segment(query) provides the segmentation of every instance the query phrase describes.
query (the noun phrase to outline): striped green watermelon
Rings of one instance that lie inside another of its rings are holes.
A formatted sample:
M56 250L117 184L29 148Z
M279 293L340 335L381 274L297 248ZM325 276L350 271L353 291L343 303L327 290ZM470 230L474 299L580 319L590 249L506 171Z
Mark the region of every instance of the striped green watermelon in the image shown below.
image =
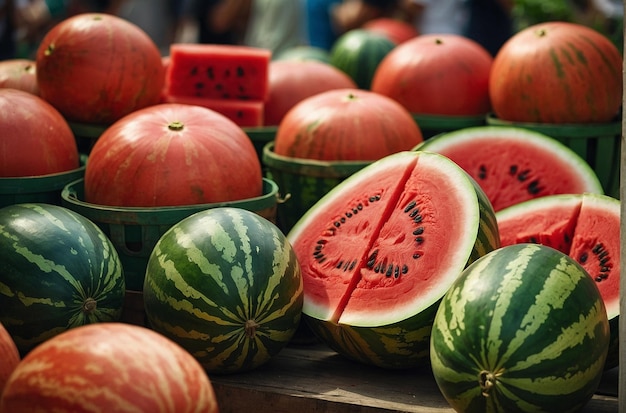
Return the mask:
M496 211L530 199L555 194L592 192L603 193L603 188L593 169L571 149L562 143L544 134L514 126L474 126L440 134L417 145L416 149L436 152L448 157L458 164L478 182L489 198Z
M303 290L300 267L292 248L282 232L271 222L250 211L229 207L222 207L199 212L184 219L169 229L158 241L149 259L144 284L144 305L150 327L176 342L192 354L207 371L214 373L230 373L251 370L267 362L289 342L299 325L303 299Z
M69 329L86 324L120 320L125 293L125 281L120 259L112 243L96 225L82 215L60 206L32 203L11 205L0 209L0 321L10 333L22 355L44 341Z
M335 42L330 51L330 63L350 76L355 82L359 88L369 90L376 69L385 56L397 45L386 36L369 30L361 29L353 29L341 35Z
M431 364L434 377L445 398L458 413L512 413L521 412L564 413L577 411L590 400L600 383L609 343L609 326L605 307L595 282L580 265L568 256L552 248L536 244L516 244L495 250L475 262L465 270L446 294L435 317L431 341Z
M288 235L301 264L304 284L304 318L311 329L323 342L347 358L385 368L408 368L427 363L430 332L439 301L467 264L499 246L499 236L494 212L485 195L470 177L452 161L438 154L418 151L404 151L383 158L359 170L329 191L298 221Z
M584 268L596 282L604 301L611 329L611 342L605 368L617 367L619 358L619 320L620 306L619 301L620 279L620 221L621 208L619 200L605 195L587 193L583 194L566 194L547 196L520 203L496 212L502 247L522 243L537 243L549 246L567 254Z

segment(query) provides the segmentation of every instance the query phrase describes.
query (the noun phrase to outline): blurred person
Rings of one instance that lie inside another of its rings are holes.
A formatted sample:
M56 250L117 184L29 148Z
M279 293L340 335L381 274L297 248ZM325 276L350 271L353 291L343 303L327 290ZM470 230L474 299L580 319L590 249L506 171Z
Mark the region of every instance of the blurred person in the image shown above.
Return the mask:
M253 0L248 21L245 32L243 43L248 46L263 48L271 50L273 54L278 54L285 50L305 43L304 22L304 11L300 2L295 0Z
M468 15L466 0L404 0L402 5L408 17L409 21L416 25L417 30L422 34L455 34L462 35L467 27Z
M178 41L185 42L196 42L204 44L241 44L247 25L252 4L252 0L183 0L180 12Z
M514 0L467 0L468 8L468 19L466 27L462 34L480 44L495 57L500 48L514 33L514 21L512 16L512 12L514 5Z
M343 0L304 0L304 8L306 37L307 43L311 46L320 48L329 51L339 35L334 25L332 17L332 11L336 5L340 4Z

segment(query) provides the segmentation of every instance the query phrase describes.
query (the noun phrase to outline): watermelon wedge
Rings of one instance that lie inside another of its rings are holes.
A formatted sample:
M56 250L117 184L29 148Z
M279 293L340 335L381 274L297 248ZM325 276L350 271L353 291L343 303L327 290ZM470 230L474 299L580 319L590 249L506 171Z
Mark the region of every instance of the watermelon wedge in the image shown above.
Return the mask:
M535 243L553 247L575 259L589 274L595 281L605 303L611 331L611 342L605 368L617 367L618 361L618 338L620 267L620 200L605 195L586 193L584 194L565 194L548 196L523 202L501 210L496 214L502 246L524 243Z
M415 149L440 153L448 157L459 165L475 179L487 195L496 211L530 199L556 194L573 194L586 192L603 194L603 188L596 174L586 161L575 152L555 139L546 135L519 127L499 126L476 126L440 134L419 144Z
M406 368L418 366L428 361L429 336L438 304L451 284L467 265L500 245L494 210L483 192L465 172L449 159L438 154L418 151L404 151L383 158L356 172L331 190L304 214L288 234L302 268L304 288L303 317L316 335L339 353L354 360L386 368Z

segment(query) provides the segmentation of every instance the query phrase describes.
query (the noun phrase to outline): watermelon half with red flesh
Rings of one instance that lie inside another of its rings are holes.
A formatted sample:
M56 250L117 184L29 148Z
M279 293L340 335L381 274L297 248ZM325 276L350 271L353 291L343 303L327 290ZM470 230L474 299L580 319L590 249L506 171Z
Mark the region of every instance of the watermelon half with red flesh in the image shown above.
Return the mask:
M504 209L496 213L502 246L524 243L536 243L552 247L568 255L582 265L596 282L605 303L611 331L611 343L605 366L609 368L618 366L618 337L620 269L620 201L606 195L586 193L584 194L564 194L548 196L523 202Z
M499 237L493 209L479 186L456 164L440 154L416 151L403 151L380 159L353 174L330 191L305 213L288 234L302 268L305 295L303 317L313 332L330 347L350 359L385 368L411 368L427 363L430 332L438 304L451 284L469 263L499 246Z
M459 165L475 179L487 195L496 211L527 200L549 195L586 192L603 194L603 188L595 172L576 152L558 141L546 135L519 127L499 126L476 126L440 134L418 145L415 149L440 153L448 157Z

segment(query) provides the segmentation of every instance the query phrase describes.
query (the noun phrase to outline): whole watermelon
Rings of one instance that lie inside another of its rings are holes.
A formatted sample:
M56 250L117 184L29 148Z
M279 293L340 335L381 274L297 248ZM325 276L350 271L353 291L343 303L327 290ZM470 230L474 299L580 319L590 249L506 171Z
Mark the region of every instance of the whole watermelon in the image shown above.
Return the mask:
M0 209L0 321L10 333L22 355L44 341L69 329L86 324L120 320L125 293L125 282L121 262L113 245L103 232L87 218L61 206L31 203L10 205Z
M267 362L289 342L299 324L303 302L303 287L299 263L289 242L276 226L253 212L233 207L222 207L202 211L188 217L171 227L158 241L148 261L143 291L146 315L152 328L178 343L193 355L207 371L214 373L231 373L253 369Z
M603 372L609 344L609 326L605 305L595 282L575 260L553 248L536 244L518 244L499 248L479 259L466 269L447 292L436 314L431 337L431 362L433 374L442 393L455 411L464 413L569 412L579 411L591 398L597 389Z

